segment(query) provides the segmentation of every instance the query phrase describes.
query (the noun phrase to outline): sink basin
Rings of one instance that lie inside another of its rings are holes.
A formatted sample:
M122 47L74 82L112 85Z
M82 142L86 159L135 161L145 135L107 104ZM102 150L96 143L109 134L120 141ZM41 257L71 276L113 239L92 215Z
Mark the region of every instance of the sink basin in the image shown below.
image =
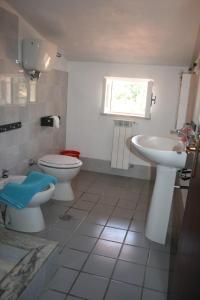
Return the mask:
M132 138L132 143L134 147L142 156L155 163L156 163L157 167L156 178L153 191L146 222L145 234L147 238L158 243L163 244L165 243L166 239L169 221L171 208L175 182L177 170L183 168L185 165L187 155L184 143L179 140L165 137L148 136L138 135Z
M163 137L151 136L138 135L132 138L132 142L134 146L140 154L141 154L146 158L154 162L154 163L169 167L179 168L183 168L184 167L187 155L185 151L185 145L182 141L175 139Z

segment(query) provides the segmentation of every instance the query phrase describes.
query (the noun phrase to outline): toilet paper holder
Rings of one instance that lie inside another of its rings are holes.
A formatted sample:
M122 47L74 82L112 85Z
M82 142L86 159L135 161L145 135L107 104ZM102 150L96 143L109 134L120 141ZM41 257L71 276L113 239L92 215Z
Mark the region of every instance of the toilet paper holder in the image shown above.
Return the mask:
M54 119L53 117L55 116L51 115L49 116L41 117L40 120L40 124L41 126L54 127ZM58 117L60 121L61 117L58 115L57 117Z

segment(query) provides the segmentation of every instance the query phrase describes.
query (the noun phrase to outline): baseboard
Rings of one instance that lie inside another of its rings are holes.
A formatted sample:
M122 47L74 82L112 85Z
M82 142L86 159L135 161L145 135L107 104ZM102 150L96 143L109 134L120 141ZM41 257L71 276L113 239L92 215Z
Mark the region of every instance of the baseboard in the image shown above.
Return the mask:
M129 166L131 167L127 170L123 170L119 169L111 168L110 163L110 161L103 160L90 158L82 157L80 158L83 163L82 170L84 170L96 172L113 175L136 178L148 180L152 180L155 179L155 175L156 171L155 167L150 167L141 165L137 165Z

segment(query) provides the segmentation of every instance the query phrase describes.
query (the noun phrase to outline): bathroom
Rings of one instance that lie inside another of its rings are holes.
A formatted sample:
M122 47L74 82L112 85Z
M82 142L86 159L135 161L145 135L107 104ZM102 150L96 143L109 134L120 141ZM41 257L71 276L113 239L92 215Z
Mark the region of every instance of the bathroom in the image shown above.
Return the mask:
M39 174L45 178L55 177L58 182L51 183L41 194L46 197L44 204L36 198L40 205L31 200L29 206L17 209L3 203L0 190L1 209L0 224L0 299L24 300L45 299L131 300L198 299L200 295L198 282L200 267L197 263L200 251L198 214L199 210L198 196L199 165L198 165L200 93L198 80L200 64L200 47L199 18L200 4L198 0L169 0L162 3L158 0L115 1L67 0L50 1L0 0L0 189L5 189L9 179L20 188L27 174ZM130 84L134 81L139 86L144 84L146 88L146 101L142 113L129 114L123 111L111 111L112 103L109 92L116 82ZM46 69L39 59L38 45L45 48L50 60L50 67ZM60 155L61 150L76 150L76 157ZM181 254L187 251L188 259L183 261ZM171 155L169 163L163 155ZM180 148L187 143L187 150Z

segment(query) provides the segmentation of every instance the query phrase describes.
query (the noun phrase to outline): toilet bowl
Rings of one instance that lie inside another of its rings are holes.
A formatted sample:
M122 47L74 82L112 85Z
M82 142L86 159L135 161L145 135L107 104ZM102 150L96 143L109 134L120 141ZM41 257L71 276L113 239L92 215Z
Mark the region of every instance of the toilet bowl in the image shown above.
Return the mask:
M74 157L52 154L54 155L46 155L42 157L38 160L38 166L46 173L53 176L57 177L58 181L56 185L54 193L52 197L54 200L69 201L73 200L74 198L74 194L71 185L71 181L78 173L79 172L82 165L82 162L78 159Z
M42 231L45 227L45 223L43 215L40 206L41 205L49 200L50 200L55 188L54 184L50 183L48 188L41 192L36 193L29 203L28 207L20 209L13 208L8 206L6 212L6 228L22 232L37 232ZM9 182L14 182L21 183L25 180L26 176L10 176L0 184L0 188L3 188L4 185Z

